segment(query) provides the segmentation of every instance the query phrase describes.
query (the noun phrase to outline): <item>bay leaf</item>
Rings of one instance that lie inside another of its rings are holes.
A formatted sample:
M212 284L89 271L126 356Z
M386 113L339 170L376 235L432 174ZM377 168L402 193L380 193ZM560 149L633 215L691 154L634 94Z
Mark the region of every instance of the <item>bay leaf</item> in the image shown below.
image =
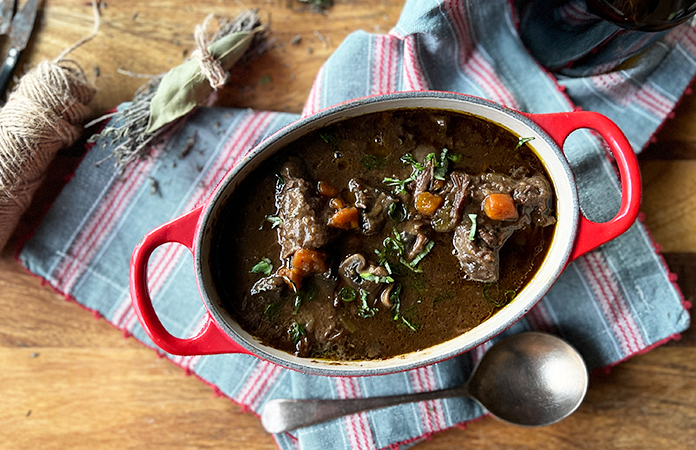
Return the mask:
M163 126L187 114L208 97L212 91L209 81L202 72L199 63L196 59L190 59L172 69L163 77L153 98L150 105L150 115L147 128L145 133L153 133ZM213 58L221 64L224 70L228 71L244 54L250 46L255 31L233 33L216 40L208 48Z

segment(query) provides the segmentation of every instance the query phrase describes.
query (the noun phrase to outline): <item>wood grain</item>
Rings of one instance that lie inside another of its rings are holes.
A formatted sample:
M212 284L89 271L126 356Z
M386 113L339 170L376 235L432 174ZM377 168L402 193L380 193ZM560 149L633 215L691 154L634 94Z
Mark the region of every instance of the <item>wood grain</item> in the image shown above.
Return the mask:
M59 295L25 272L12 258L16 239L0 256L0 449L109 449L142 448L175 449L212 448L261 450L277 448L272 438L264 432L257 417L243 412L227 399L213 396L211 388L131 339L124 339L119 331ZM201 0L194 2L171 0L106 0L98 37L72 54L100 90L92 104L94 117L129 99L144 80L117 74L117 68L145 74L162 73L183 60L193 46L191 31L210 11L232 18L244 6L257 8L271 25L275 42L266 54L233 70L232 84L220 93L218 103L222 105L300 112L318 67L346 36L357 29L384 33L396 23L403 0L341 0L325 15L303 11L300 2L285 0ZM587 399L576 414L558 424L540 429L517 428L486 418L464 430L452 429L416 446L420 449L578 448L687 449L696 445L696 334L691 328L681 339L621 364L606 374L593 374ZM692 150L696 145L696 100L688 96L640 161L646 188L643 209L655 239L664 249L688 301L696 298L695 254L696 164ZM28 66L56 55L92 29L89 1L44 0L34 37L21 62ZM55 193L60 178L79 158L79 149L64 150L52 168L53 178L44 187L22 225L25 230ZM288 44L296 34L302 38L298 46ZM260 79L270 75L272 82L261 84ZM325 48L318 35L331 42Z

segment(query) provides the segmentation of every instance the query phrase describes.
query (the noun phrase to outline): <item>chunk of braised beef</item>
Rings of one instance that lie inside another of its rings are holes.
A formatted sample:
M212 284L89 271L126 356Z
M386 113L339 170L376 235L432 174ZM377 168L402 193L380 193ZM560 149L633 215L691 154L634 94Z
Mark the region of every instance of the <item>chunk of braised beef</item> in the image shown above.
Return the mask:
M350 192L354 195L355 199L355 206L360 209L366 209L370 207L374 201L374 189L368 186L361 180L357 178L354 178L349 181L348 186Z
M462 172L455 171L449 176L454 187L453 190L452 208L450 214L452 221L458 223L461 219L464 207L470 202L470 192L469 187L471 183L471 178L469 175Z
M549 184L545 177L538 175L522 178L513 191L513 198L515 202L532 209L530 213L532 222L540 226L544 227L555 223L555 218L551 213L551 204L552 192Z
M290 161L281 168L281 175L285 182L276 194L276 200L277 214L282 221L277 228L278 242L281 248L281 260L293 255L299 248L313 249L320 248L329 241L329 232L326 223L322 216L322 202L317 193L313 184L299 176L302 167L295 161Z
M418 215L411 219L404 222L399 225L399 231L415 236L425 232L430 228L428 220L419 215Z
M359 179L355 178L350 180L348 185L350 192L355 196L355 205L359 210L361 219L360 224L362 232L366 235L371 235L379 233L382 229L388 216L389 207L399 201L384 192L371 187Z
M434 178L434 163L433 159L429 159L425 165L424 170L420 171L414 182L413 194L415 198L416 197L426 191L429 191Z
M470 194L475 203L469 207L476 216L477 226L475 232L471 233L472 222L464 220L456 229L453 239L455 253L467 277L473 280L485 282L494 282L498 280L499 250L515 231L526 228L532 223L536 226L546 226L555 223L555 219L551 214L550 200L551 190L545 178L539 175L528 177L516 178L497 173L486 173L475 180ZM480 214L475 205L483 203L487 196L495 193L511 195L519 214L515 221L502 221L492 220L484 214Z
M445 200L443 204L434 214L431 222L434 230L438 232L452 232L461 221L464 209L470 202L470 193L471 177L467 174L457 171L453 171L450 175L449 179L441 190L440 195L444 195Z
M498 278L498 249L490 247L483 239L469 239L471 229L472 225L471 221L465 220L455 229L453 237L453 245L455 255L458 259L467 279L484 282L495 282Z
M251 295L256 295L262 293L273 293L277 295L281 293L285 286L285 280L280 276L275 275L272 275L259 279L252 287L250 291Z

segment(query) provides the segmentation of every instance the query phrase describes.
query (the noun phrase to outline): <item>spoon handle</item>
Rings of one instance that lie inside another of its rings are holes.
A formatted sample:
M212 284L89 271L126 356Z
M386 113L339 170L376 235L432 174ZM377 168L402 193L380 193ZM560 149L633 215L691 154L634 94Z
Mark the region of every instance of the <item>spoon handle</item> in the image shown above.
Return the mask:
M347 415L369 410L382 408L407 403L462 396L468 396L468 386L466 385L441 390L390 396L348 399L308 399L304 400L276 399L267 402L261 414L262 423L266 431L273 433L281 433L323 422Z

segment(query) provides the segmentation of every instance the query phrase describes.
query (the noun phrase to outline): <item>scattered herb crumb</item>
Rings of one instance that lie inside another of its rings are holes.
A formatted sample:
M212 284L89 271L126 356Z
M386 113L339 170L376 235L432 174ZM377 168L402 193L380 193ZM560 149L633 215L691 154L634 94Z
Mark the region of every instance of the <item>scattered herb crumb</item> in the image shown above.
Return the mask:
M362 318L368 318L372 317L376 314L377 310L376 308L370 308L368 304L368 292L361 289L360 292L360 297L361 301L358 307L358 315Z
M279 307L278 303L273 302L273 303L268 304L265 309L263 314L265 318L271 322L273 322L279 317L281 310L280 305Z
M270 223L271 223L271 228L274 229L281 225L283 223L283 219L277 216L267 215L264 219Z
M267 276L270 275L273 269L272 261L269 258L265 257L255 265L254 265L250 271L250 273L255 273L259 274L259 273L263 274Z
M342 301L347 302L351 302L357 299L357 294L355 290L351 288L347 287L343 287L339 292L338 294Z
M153 177L148 175L148 179L150 183L150 195L157 195L161 197L161 192L159 186L159 182Z
M391 219L398 223L402 222L406 219L407 213L406 206L402 203L392 203L388 210L388 214Z
M272 82L272 77L269 75L265 75L261 77L259 81L259 85L263 86Z
M178 157L180 159L184 159L191 151L194 147L197 139L197 131L194 131L194 132L191 136L187 138L181 151L179 152Z
M373 155L365 155L360 161L361 165L367 169L368 171L383 168L387 163L387 157L380 157Z
M295 346L302 338L302 337L306 336L306 331L305 326L297 322L293 322L288 331L292 341Z
M495 307L502 307L506 305L514 299L516 295L516 291L509 289L502 292L498 283L487 283L483 285L482 293L485 299Z
M468 216L471 222L471 228L468 237L469 240L474 240L477 226L477 214L468 214Z
M529 142L535 139L534 137L520 137L516 146L515 149L516 150L518 149L528 142Z

